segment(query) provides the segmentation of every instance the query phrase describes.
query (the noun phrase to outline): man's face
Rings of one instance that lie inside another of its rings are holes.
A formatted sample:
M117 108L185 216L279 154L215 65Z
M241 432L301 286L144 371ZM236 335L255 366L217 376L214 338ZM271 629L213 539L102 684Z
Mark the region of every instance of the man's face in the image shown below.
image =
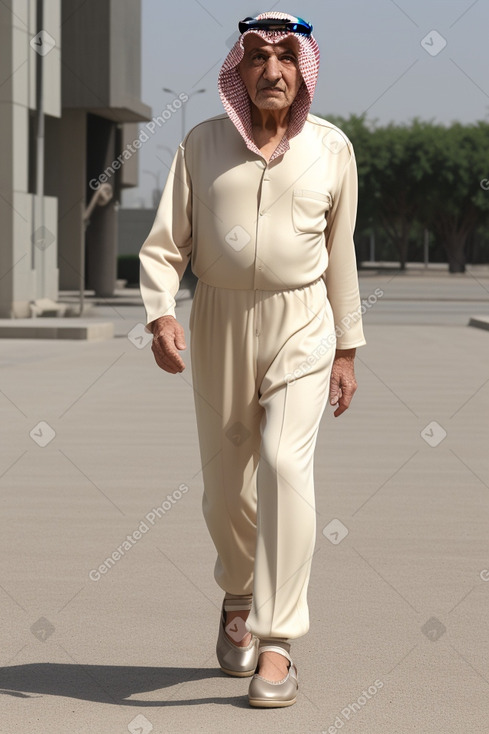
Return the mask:
M250 34L244 40L244 56L239 65L239 72L252 102L260 109L282 109L290 106L294 100L301 85L302 79L298 66L298 44L296 39L292 36L286 38L278 44L269 44L260 37L254 34Z

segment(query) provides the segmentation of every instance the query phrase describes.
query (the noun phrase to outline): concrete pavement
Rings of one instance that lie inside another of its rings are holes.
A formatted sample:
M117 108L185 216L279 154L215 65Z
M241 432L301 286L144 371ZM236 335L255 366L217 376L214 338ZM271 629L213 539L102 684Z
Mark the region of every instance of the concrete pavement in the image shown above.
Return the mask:
M215 554L201 514L202 491L188 351L186 372L174 377L159 371L138 325L145 315L135 296L95 307L93 319L114 320L116 338L105 342L1 340L1 407L0 490L1 505L0 608L2 619L0 686L4 701L0 732L33 734L229 732L384 734L487 732L489 689L487 606L489 598L488 332L466 326L471 313L487 315L487 278L367 273L361 277L362 298L382 289L383 293L365 312L366 347L358 350L357 373L359 388L349 412L337 420L326 410L316 451L317 541L309 593L311 631L292 645L299 672L299 702L289 709L264 711L247 708L247 679L231 679L218 671L214 653L222 594L212 577ZM181 299L176 313L186 328L191 302Z

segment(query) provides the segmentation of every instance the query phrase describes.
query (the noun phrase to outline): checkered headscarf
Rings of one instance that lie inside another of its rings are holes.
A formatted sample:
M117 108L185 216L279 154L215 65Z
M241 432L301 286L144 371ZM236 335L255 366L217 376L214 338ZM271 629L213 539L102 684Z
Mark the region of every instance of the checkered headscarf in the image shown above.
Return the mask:
M253 140L251 114L251 102L244 83L239 75L238 66L244 55L243 39L248 34L255 33L269 43L276 44L292 34L297 40L299 47L298 63L303 82L291 107L289 127L286 134L273 154L271 160L289 149L289 139L300 133L302 129L311 106L319 70L319 48L316 41L312 35L293 34L281 31L249 30L242 34L229 53L219 73L218 82L219 93L226 112L243 138L248 148L254 152L260 153ZM284 20L296 20L293 16L286 13L272 11L260 14L255 18L260 19L270 18Z

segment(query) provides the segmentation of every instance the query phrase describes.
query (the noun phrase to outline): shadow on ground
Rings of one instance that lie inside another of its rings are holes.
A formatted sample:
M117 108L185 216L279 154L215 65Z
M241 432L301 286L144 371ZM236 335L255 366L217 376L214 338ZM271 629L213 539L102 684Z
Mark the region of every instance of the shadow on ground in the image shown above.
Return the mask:
M248 707L247 697L243 696L161 700L128 700L131 696L180 685L184 683L212 678L227 678L220 670L204 668L153 667L140 667L41 663L4 667L0 672L0 694L8 695L18 698L34 698L31 694L63 696L101 703L143 707L209 704L230 704L240 707Z

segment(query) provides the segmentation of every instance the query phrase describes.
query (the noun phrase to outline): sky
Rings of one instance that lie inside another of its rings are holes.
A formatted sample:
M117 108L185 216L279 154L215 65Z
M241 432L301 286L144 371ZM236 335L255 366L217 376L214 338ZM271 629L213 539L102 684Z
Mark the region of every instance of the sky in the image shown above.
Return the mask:
M142 0L142 71L141 98L158 115L182 93L190 95L183 114L181 108L173 112L140 149L140 186L124 193L123 206L150 206L154 189L162 190L174 152L182 138L182 116L186 132L201 120L223 113L223 108L217 90L217 74L237 35L237 22L245 17L273 9L300 16L312 23L321 52L321 69L311 112L325 116L367 113L367 118L382 124L407 122L415 117L448 124L456 120L466 123L489 119L489 54L487 41L489 26L489 0L294 0L270 0L267 6L256 5L256 1L226 0ZM163 92L163 86L176 92Z

